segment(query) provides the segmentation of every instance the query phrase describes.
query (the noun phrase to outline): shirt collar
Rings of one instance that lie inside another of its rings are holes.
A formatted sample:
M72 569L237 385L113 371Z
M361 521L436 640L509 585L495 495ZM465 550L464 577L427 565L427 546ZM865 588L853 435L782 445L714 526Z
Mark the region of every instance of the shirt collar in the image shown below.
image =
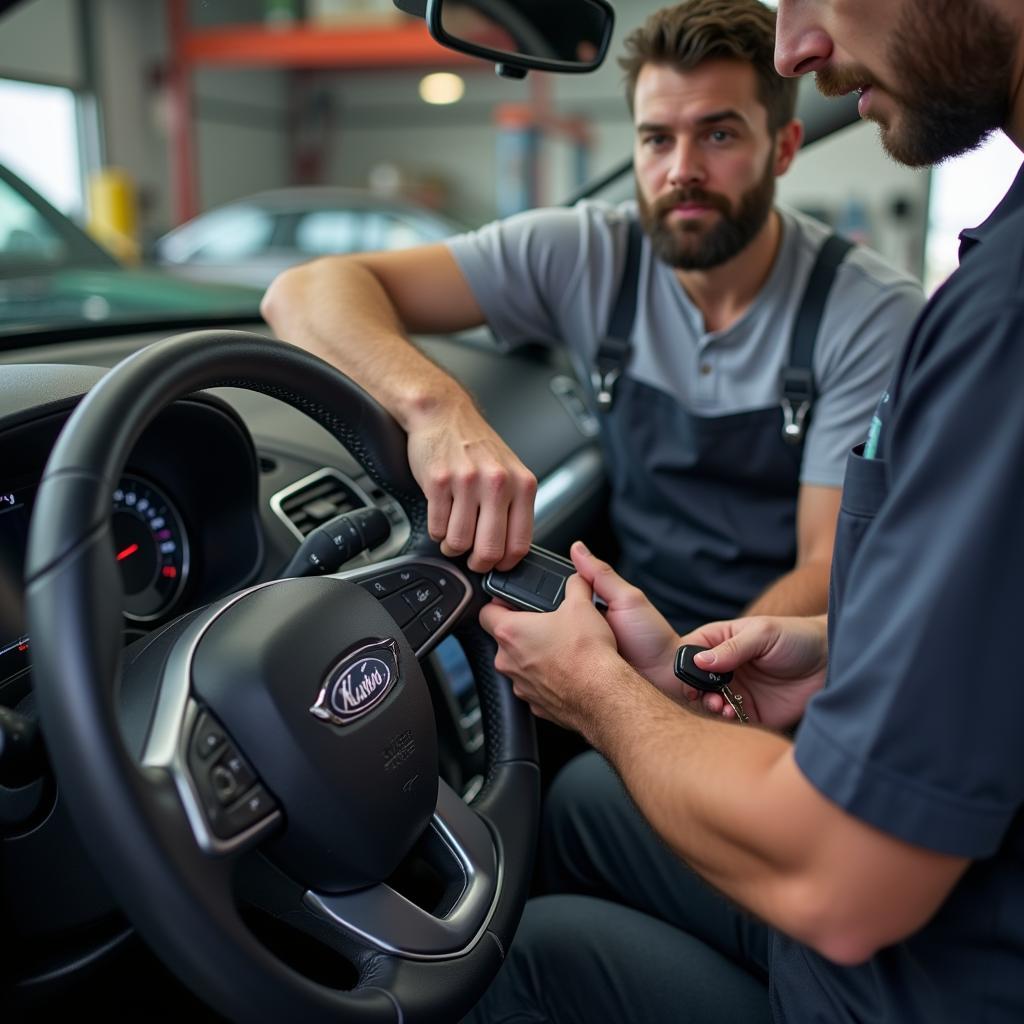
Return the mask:
M1024 208L1024 165L1022 165L1010 189L989 217L979 226L966 229L960 233L960 245L959 256L961 261L977 244L985 242L1007 217Z

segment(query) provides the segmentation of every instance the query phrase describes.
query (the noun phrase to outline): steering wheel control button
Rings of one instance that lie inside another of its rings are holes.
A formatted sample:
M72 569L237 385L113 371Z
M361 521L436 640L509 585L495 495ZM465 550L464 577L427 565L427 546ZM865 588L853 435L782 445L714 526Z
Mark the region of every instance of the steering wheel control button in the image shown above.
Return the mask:
M419 618L420 622L423 626L431 635L442 627L448 618L448 614L439 603Z
M257 784L242 796L236 799L228 806L207 806L206 813L211 831L221 840L228 840L237 836L275 811L278 807L265 789Z
M384 608L392 617L400 627L404 627L415 615L415 611L403 598L401 594L396 594L384 599L381 603Z
M223 730L211 716L204 712L200 717L193 734L192 747L193 752L201 759L206 760L220 750L226 742L226 736Z
M421 570L422 575L434 583L442 594L447 594L454 593L459 594L462 589L456 577L440 569L435 568L431 566L423 566Z
M218 764L212 767L210 774L210 785L218 801L225 806L233 802L240 792L238 785L234 777L227 768L222 765Z
M361 580L360 585L375 597L382 598L388 595L395 593L411 584L418 577L414 569L407 569L386 574L366 580Z
M210 771L209 777L211 790L221 804L226 806L251 787L257 780L254 772L245 760L229 743L227 749Z
M403 631L410 645L414 651L417 651L426 644L432 634L432 630L423 624L422 617L419 619L414 619L403 627Z
M229 835L236 835L250 827L276 810L276 805L270 796L263 787L257 785L240 800L226 811L222 819L222 824Z
M440 597L438 587L420 578L414 583L412 587L402 593L402 598L412 610L417 612L429 607Z

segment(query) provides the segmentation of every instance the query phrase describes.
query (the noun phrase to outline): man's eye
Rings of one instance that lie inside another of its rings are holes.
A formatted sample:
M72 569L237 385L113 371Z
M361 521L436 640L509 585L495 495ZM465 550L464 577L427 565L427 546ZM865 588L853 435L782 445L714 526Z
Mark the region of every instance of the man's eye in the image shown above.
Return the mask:
M732 140L734 137L732 132L722 129L716 129L709 133L709 138L716 143L723 143Z
M662 134L653 134L645 137L643 141L645 146L653 148L659 148L665 145L669 140L669 136Z

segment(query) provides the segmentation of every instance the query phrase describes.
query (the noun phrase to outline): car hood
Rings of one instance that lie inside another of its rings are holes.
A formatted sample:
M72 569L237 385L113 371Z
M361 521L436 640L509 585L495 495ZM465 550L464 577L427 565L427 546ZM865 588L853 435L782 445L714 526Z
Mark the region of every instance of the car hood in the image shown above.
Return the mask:
M110 322L145 322L201 316L229 316L250 317L257 314L261 293L259 289L237 286L208 284L182 280L158 271L114 268L67 268L0 278L0 330L5 333L21 328L40 328Z

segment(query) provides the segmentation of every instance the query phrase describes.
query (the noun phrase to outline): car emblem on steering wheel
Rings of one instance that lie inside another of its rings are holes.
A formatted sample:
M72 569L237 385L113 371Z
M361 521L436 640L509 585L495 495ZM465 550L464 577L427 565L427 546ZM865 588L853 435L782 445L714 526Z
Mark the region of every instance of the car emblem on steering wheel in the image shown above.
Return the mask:
M309 710L315 716L334 725L346 725L365 714L381 703L398 680L398 648L396 640L388 638L366 641L349 653L329 671L314 703Z

